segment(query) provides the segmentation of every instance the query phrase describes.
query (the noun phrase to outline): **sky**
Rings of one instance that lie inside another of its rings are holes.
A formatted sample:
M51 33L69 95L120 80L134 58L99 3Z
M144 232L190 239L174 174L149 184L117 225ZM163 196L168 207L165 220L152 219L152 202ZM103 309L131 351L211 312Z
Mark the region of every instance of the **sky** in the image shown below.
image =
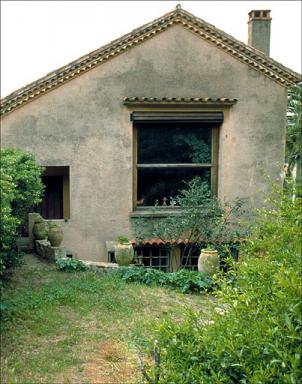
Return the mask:
M301 1L149 1L15 1L1 0L1 98L23 86L70 62L155 19L172 10L180 3L183 9L212 24L241 41L247 44L248 20L248 11L262 9L270 9L272 18L271 31L271 47L270 56L282 64L301 74Z

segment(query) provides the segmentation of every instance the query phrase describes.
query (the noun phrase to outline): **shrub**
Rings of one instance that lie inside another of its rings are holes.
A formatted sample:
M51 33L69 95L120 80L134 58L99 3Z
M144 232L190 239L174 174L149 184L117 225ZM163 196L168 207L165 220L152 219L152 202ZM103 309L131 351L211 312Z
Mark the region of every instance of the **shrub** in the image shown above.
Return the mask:
M240 263L234 264L232 272L236 277L235 283L230 284L225 281L221 283L222 291L217 293L219 299L226 309L221 313L213 312L210 318L211 324L206 325L199 320L198 314L191 313L182 325L169 320L160 325L154 334L161 346L161 383L283 383L299 383L302 379L301 375L302 369L301 357L302 353L301 334L302 328L301 309L301 235L302 213L301 199L294 200L280 192L271 200L269 209L260 211L258 220L254 227L253 235L248 239Z
M231 243L235 244L238 240L246 235L246 226L241 223L243 215L243 200L237 199L232 202L224 202L224 205L216 198L212 198L208 184L199 177L195 177L191 181L187 183L187 189L183 189L175 199L175 202L178 208L175 213L163 218L137 218L133 220L133 226L136 237L139 243L146 239L159 238L168 244L175 244L176 240L183 238L187 239L187 244L184 248L181 257L183 260L185 254L190 256L194 249L208 246L216 248L216 244Z
M70 272L85 271L88 269L86 265L81 261L76 259L68 258L61 258L55 261L58 266L60 271L66 272Z
M134 282L149 285L156 285L168 288L179 290L184 293L195 292L199 292L211 289L213 283L211 278L201 273L195 271L191 271L183 269L176 272L167 273L155 269L149 268L134 267L134 268L121 267L111 272L114 276L118 276L127 282Z
M1 206L0 229L1 244L0 249L0 279L5 269L17 264L20 258L16 245L17 230L19 225L21 225L30 207L40 202L41 197L43 190L43 185L40 179L42 168L36 164L34 157L32 155L17 149L1 149L1 165L0 174Z

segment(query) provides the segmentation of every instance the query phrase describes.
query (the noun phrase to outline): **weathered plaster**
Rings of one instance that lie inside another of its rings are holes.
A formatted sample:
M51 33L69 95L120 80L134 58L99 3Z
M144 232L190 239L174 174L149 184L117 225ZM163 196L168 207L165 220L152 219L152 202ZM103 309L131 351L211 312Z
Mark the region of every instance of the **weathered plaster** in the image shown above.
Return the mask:
M76 252L79 258L97 261L107 261L105 240L113 240L120 235L131 235L129 215L132 209L132 127L129 117L129 111L122 102L124 96L171 97L222 97L237 98L239 102L227 112L220 133L219 170L219 197L229 199L246 196L253 205L260 204L262 197L259 191L267 191L267 185L261 174L261 168L275 180L279 175L284 155L284 138L287 90L216 47L178 26L174 26L157 36L71 81L4 117L2 124L2 145L21 148L33 152L41 164L70 166L71 217L68 223L64 223L65 238L63 243L67 248Z

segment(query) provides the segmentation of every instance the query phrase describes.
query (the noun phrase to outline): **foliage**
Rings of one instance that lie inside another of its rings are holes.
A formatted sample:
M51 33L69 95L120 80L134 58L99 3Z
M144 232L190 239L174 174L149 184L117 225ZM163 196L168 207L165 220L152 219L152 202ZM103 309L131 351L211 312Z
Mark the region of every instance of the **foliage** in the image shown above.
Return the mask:
M301 360L302 352L301 334L302 328L301 309L301 290L302 286L301 265L301 238L302 210L301 197L294 201L284 193L276 192L270 200L270 208L258 212L259 216L254 228L252 236L247 240L240 263L234 265L233 269L230 273L236 277L235 283L220 282L221 292L217 294L225 310L211 317L211 324L205 325L194 312L190 314L182 325L171 321L162 322L153 336L158 339L161 346L162 383L251 383L301 383L302 364Z
M133 282L145 284L150 286L155 285L173 289L179 290L183 293L196 292L200 292L209 290L213 287L213 282L211 278L201 273L195 271L191 271L183 269L176 272L166 273L162 271L151 268L146 268L136 267L132 268L126 267L121 267L112 271L112 274L121 278L127 282Z
M286 157L290 167L296 158L301 158L302 154L302 83L301 83L294 86L289 90L288 95L288 105L287 124L287 128Z
M26 254L24 263L12 276L3 294L3 316L1 323L1 378L0 383L80 383L103 382L113 378L119 383L124 383L124 368L127 361L127 369L137 373L138 364L136 356L137 349L142 350L142 357L145 362L144 348L154 329L154 324L166 317L174 317L181 321L184 315L184 306L192 307L203 312L207 307L207 303L198 295L184 295L176 291L142 285L130 284L107 274L97 274L93 272L67 273L58 271L54 264L41 261L33 256ZM111 345L118 347L110 349L110 362L106 364L99 364L100 360L94 358L96 353L98 357ZM95 361L95 378L84 376L87 365ZM128 381L135 384L135 377ZM121 351L116 356L115 350ZM119 380L114 376L119 374Z
M193 163L205 163L210 162L211 156L211 151L209 143L205 142L205 141L198 138L194 134L179 134L174 136L174 140L175 144L179 146L182 151L188 150L187 151ZM184 143L185 145L187 148L184 147Z
M287 120L286 143L286 160L288 165L289 172L291 176L295 167L296 167L296 177L298 184L302 183L302 83L299 83L290 89L288 93L288 109Z
M121 244L129 244L129 240L128 238L123 236L119 236L117 239L118 243Z
M193 250L203 245L212 247L219 243L236 243L240 237L245 236L245 228L239 218L243 212L243 201L238 199L231 203L226 202L223 204L217 199L211 197L211 193L207 184L200 177L196 177L187 183L188 189L182 190L175 200L178 207L173 214L161 219L155 218L139 218L133 220L134 231L138 242L152 238L159 238L165 242L172 244L179 239L188 239L187 244L183 251L183 258L185 253L190 256Z
M67 272L71 272L84 271L88 269L86 265L81 261L76 259L70 258L60 258L56 260L56 264L58 265L60 271Z
M12 215L18 218L21 222L24 220L29 208L33 206L41 201L41 195L44 188L41 179L41 174L42 168L36 164L34 156L18 149L13 149L7 148L1 150L1 172L10 176L15 186L11 198Z
M16 245L17 229L22 223L29 208L40 201L43 188L40 176L43 169L36 164L34 157L32 155L17 149L1 149L1 173L0 171L1 203L0 232L1 241L0 252L0 279L6 268L16 265L20 257Z

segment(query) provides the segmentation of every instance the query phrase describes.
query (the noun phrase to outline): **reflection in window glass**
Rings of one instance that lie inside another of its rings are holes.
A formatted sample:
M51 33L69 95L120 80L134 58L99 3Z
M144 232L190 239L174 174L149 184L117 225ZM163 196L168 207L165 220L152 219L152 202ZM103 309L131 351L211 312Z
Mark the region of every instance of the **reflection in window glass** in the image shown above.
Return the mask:
M199 176L210 185L210 169L208 168L195 169L185 168L166 169L160 168L143 168L138 170L138 206L163 206L167 205L174 206L174 199L179 193L183 189L187 187L185 183L189 181L194 177Z
M172 164L179 163L211 163L211 127L205 127L198 124L180 123L156 124L153 126L149 125L138 129L138 164L148 164L168 163Z

